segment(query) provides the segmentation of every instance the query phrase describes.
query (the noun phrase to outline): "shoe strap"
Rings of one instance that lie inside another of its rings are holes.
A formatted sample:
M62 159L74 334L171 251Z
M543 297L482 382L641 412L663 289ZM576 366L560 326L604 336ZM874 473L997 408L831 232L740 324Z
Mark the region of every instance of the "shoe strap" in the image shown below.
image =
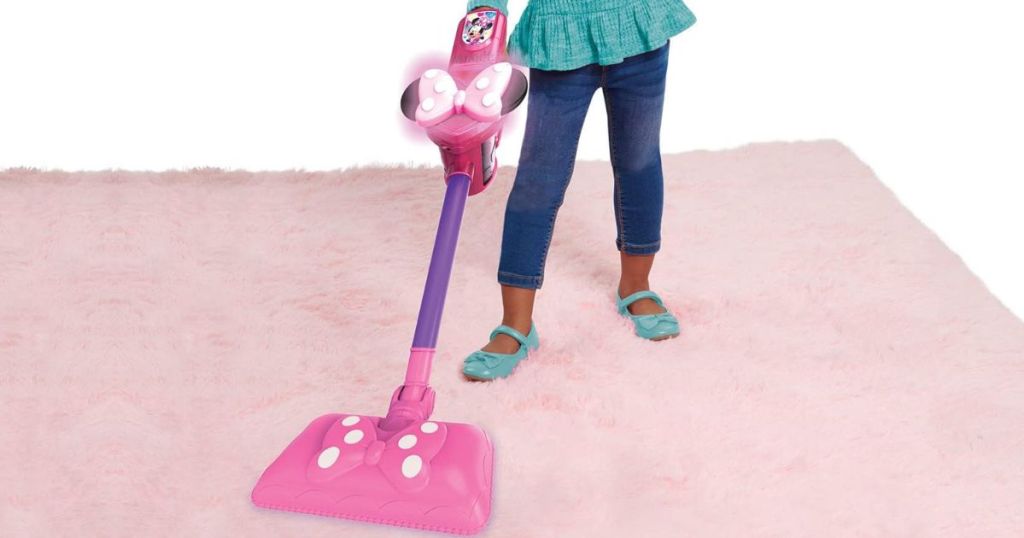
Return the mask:
M494 329L490 335L489 339L492 340L499 334L504 334L513 338L522 346L526 346L527 344L528 338L520 332L513 328L506 325L500 325Z
M619 311L623 313L628 312L628 307L639 300L646 299L650 299L663 308L665 308L663 301L655 292L648 290L644 290L632 294L624 298L619 298L617 302Z

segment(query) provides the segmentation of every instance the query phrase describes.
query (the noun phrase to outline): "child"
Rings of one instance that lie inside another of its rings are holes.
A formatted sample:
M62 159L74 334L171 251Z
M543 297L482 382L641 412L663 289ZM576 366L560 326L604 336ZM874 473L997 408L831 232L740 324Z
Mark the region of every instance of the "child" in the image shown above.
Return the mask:
M617 291L619 313L633 321L636 335L655 341L679 335L679 323L650 288L648 279L660 241L663 189L659 139L670 38L695 23L695 17L681 0L531 0L509 40L509 50L513 58L531 68L528 113L518 171L507 203L498 277L501 287L504 311L503 322L491 334L489 344L465 358L462 372L471 379L484 381L507 376L540 343L532 318L535 295L543 280L543 269L557 214L572 174L578 141L591 98L599 87L603 92L608 116L610 152L614 173L614 207L618 236L615 243L620 255L621 275ZM486 7L507 13L507 0L469 0L469 10Z

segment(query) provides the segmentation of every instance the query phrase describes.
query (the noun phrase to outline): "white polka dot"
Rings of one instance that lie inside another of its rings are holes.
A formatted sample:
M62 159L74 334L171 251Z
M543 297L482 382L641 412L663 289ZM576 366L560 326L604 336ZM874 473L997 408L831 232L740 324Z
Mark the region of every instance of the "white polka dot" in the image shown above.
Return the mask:
M344 442L347 444L353 444L357 443L363 439L364 433L360 430L352 430L347 433L344 437Z
M487 77L482 77L476 81L475 85L478 90L483 90L487 88L490 84L490 79Z
M319 456L317 462L320 468L326 469L332 466L337 460L340 454L340 449L334 445L323 450Z
M428 97L422 101L421 105L422 111L429 112L434 109L436 104L434 99Z
M455 95L453 100L454 100L455 105L460 107L464 105L466 98L466 94L464 90L459 90Z
M436 77L440 72L440 70L436 69L429 69L424 73L424 77L428 79L432 79Z
M434 85L434 92L443 94L446 93L454 89L454 82L451 78L445 77L438 80Z
M435 433L439 429L438 424L431 422L424 422L420 428L421 432L429 434Z
M422 459L416 455L413 455L406 457L402 464L402 474L407 478L413 478L419 474L422 469Z
M409 434L402 437L398 442L398 446L402 449L408 450L416 445L417 439L415 435Z
M358 416L349 416L341 421L341 424L348 427L352 426L358 423L360 419Z
M486 107L491 107L498 103L499 99L496 92L487 92L482 99L482 104Z
M494 65L493 68L495 72L501 73L509 71L511 68L511 64L507 62L503 62Z

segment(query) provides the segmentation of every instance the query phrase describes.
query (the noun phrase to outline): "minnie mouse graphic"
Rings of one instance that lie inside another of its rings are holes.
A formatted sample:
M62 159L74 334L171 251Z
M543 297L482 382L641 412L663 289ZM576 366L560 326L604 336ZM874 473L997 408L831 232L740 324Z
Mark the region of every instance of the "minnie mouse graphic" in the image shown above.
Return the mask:
M469 45L475 45L485 43L492 36L496 16L496 12L492 11L485 11L467 14L462 36L464 42Z

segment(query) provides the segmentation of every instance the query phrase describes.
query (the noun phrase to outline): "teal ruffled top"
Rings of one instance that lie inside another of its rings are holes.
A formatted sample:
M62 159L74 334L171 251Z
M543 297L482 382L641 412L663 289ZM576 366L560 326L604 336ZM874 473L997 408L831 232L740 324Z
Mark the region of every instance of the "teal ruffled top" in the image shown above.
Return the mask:
M609 65L622 62L625 58L660 48L671 37L690 27L697 19L682 0L530 0L519 22L509 38L509 53L517 63L542 70L571 70L590 64ZM507 0L469 0L469 10L484 6L494 7L507 14Z

